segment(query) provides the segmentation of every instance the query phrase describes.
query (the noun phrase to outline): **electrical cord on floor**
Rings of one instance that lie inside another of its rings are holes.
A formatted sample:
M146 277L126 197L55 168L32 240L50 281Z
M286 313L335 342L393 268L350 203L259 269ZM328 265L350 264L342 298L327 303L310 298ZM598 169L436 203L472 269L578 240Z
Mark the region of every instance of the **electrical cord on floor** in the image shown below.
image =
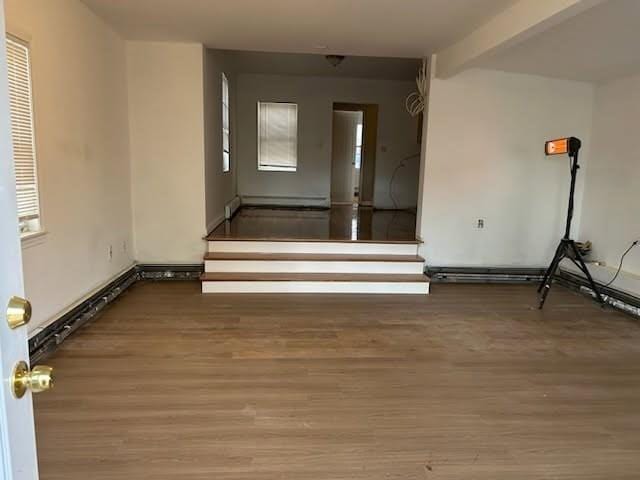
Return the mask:
M402 159L395 168L390 178L388 189L389 189L389 195L391 199L394 206L394 210L398 210L399 207L393 193L393 183L395 179L396 175L401 168L405 167L407 161L411 159L420 157L420 152L407 156Z
M389 233L392 226L396 218L399 208L398 202L396 200L393 193L393 185L396 175L400 169L406 166L406 162L414 158L419 158L421 154L420 152L407 156L402 159L395 168L390 178L389 185L389 195L392 201L394 207L393 210L393 214L390 220L387 225L387 238L389 238Z
M626 256L634 247L640 243L640 240L635 240L627 249L621 256L618 268L613 278L606 284L605 283L605 287L608 287L613 284L621 272L624 260Z

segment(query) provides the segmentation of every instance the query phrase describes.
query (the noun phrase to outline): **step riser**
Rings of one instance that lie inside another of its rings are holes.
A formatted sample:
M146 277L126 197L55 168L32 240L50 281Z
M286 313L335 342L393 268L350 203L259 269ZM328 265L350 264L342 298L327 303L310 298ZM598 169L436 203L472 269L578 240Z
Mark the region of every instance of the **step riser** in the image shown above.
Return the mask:
M234 293L306 293L355 294L402 294L425 295L429 293L429 283L405 282L326 282L312 281L290 282L266 281L235 281L231 282L219 281L204 281L202 285L202 293L221 293L225 294Z
M208 241L209 252L216 253L220 252L237 253L277 253L300 254L339 254L356 255L360 254L367 255L417 255L418 245L414 244L348 242L294 242L284 241L280 242L260 241Z
M383 274L422 274L424 269L423 262L395 262L335 261L290 261L262 260L258 261L232 260L206 260L205 265L205 272L220 272L293 273L360 273Z

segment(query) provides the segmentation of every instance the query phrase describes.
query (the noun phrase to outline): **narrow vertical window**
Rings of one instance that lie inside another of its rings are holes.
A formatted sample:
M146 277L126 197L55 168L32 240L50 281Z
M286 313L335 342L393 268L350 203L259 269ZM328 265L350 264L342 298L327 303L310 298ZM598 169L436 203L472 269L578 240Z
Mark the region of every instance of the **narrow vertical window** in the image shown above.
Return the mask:
M230 172L230 123L229 100L229 87L228 80L225 74L222 72L222 125L223 147L223 172Z
M30 55L29 46L25 43L12 37L6 37L7 51L8 81L9 91L11 129L16 178L17 202L20 230L23 235L40 231L41 225L34 131Z

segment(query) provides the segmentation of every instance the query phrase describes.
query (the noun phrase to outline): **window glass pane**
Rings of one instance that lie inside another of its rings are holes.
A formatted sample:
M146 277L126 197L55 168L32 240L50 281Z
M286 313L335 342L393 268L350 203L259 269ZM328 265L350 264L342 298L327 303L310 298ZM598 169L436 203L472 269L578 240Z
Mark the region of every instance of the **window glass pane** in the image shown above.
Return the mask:
M228 152L223 152L223 170L224 172L228 172L230 168L230 157Z
M363 124L361 123L357 125L356 136L356 145L358 146L362 146L363 128Z
M296 171L297 167L297 105L289 103L277 103L259 102L258 107L258 170L287 171Z
M230 172L230 123L229 100L229 89L228 80L225 74L222 72L222 117L223 155L223 172Z
M30 53L27 45L11 37L7 37L6 41L11 128L14 160L15 164L17 201L19 221L21 232L28 233L40 230L40 212L34 136L30 64Z

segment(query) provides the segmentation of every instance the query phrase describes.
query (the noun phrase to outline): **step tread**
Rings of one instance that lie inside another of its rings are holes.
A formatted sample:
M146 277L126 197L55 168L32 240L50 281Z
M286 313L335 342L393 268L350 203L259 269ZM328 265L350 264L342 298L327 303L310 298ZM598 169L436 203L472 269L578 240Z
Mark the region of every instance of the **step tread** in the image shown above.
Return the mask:
M208 272L201 275L200 279L204 282L213 281L308 281L335 282L394 282L429 283L430 279L427 276L419 274L375 274L333 273L264 273Z
M393 262L416 263L424 263L424 259L417 255L380 255L358 254L305 254L273 253L211 252L204 255L204 260L214 261L219 260L261 261L307 261L311 262L316 261L345 262Z

